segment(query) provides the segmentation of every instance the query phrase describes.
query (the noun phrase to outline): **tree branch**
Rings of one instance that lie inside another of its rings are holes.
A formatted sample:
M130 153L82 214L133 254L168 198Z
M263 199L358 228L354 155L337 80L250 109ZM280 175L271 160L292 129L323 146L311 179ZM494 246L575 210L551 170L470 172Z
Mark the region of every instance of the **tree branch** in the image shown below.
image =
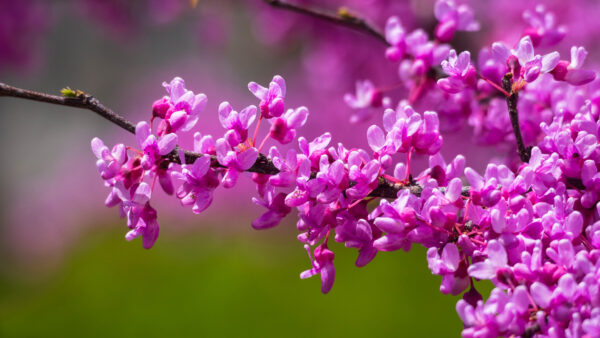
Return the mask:
M0 83L0 96L8 96L21 98L29 100L79 108L91 110L92 111L131 133L135 133L135 125L102 104L95 98L80 91L79 90L75 96L69 97L52 95L19 88Z
M383 33L371 25L364 19L359 17L342 7L335 13L329 12L322 9L312 8L298 4L294 4L284 0L263 0L268 4L275 8L287 10L313 17L336 24L348 27L355 30L360 31L374 37L387 45L388 44Z
M0 83L0 96L15 97L30 100L90 110L131 133L135 134L135 125L122 116L100 103L98 99L81 91L65 90L63 93L70 96L59 96L22 89ZM417 184L413 184L405 185L391 182L380 176L378 183L378 187L371 192L370 196L374 197L391 198L396 198L399 191L405 189L409 189L412 194L419 196L424 188ZM280 172L269 159L263 154L259 153L258 158L252 167L246 171L261 174L274 175ZM196 159L206 155L185 150L177 146L172 152L164 157L172 162L181 164L179 152L183 151L186 164L192 164ZM218 162L216 156L212 155L211 160L213 167L222 167ZM469 186L462 188L462 196L468 196ZM442 192L445 188L441 188Z
M525 331L521 337L524 338L531 338L537 333L541 331L541 328L539 324L537 323L535 323L528 327L527 327Z
M518 99L518 93L512 90L512 73L507 73L504 77L502 81L502 85L504 90L510 95L506 97L510 120L516 140L517 146L517 151L522 162L528 163L531 155L531 147L527 148L525 147L521 132L519 123L519 119L517 107Z

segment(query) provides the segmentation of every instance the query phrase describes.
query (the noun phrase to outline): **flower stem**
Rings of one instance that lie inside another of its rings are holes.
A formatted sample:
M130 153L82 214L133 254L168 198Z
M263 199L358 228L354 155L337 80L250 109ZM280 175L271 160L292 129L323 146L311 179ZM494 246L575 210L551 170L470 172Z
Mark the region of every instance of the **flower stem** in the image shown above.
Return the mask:
M494 82L490 80L483 76L484 75L479 74L479 77L486 82L496 89L503 93L506 97L508 97L512 94L509 93L510 89L508 91L503 88Z
M518 93L511 90L512 84L512 73L507 73L504 77L502 81L503 87L505 91L510 93L506 98L509 114L510 119L514 134L516 139L517 147L517 151L519 156L522 161L526 163L529 161L531 154L531 148L527 148L525 147L521 132L519 123L519 119L517 107L518 99Z

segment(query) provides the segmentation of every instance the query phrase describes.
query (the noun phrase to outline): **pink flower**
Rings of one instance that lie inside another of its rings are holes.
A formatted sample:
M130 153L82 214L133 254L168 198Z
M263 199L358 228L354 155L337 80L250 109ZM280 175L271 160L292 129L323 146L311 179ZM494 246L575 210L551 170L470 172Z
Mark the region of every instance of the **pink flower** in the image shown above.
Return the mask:
M556 21L556 16L551 12L547 11L544 5L540 4L536 6L534 11L526 10L523 13L524 20L528 23L529 27L525 29L524 34L531 37L534 47L543 46L551 46L557 44L565 37L567 30L565 26L563 25L555 27Z
M558 52L552 52L542 56L534 54L534 49L531 37L525 36L518 42L516 49L510 50L504 44L497 42L493 43L492 50L494 55L497 60L506 64L508 68L513 74L513 82L522 79L526 82L532 82L537 79L540 73L547 73L552 71L558 64L560 56Z
M270 191L265 194L266 198L262 201L256 198L253 198L253 202L268 209L266 212L252 222L252 228L259 230L268 229L277 226L281 221L292 209L285 204L286 193L278 193L275 197L273 192Z
M240 172L243 172L252 167L258 157L258 150L254 147L239 149L233 148L227 140L223 138L221 138L216 141L216 154L219 163L228 169L223 178L223 186L227 188L233 187L237 181Z
M586 84L594 80L596 77L595 71L582 69L581 68L588 53L584 47L579 47L573 46L571 49L571 61L561 60L551 72L555 80L560 81L565 81L573 85L577 86Z
M434 11L435 17L441 22L436 26L435 35L438 40L442 42L448 42L453 38L455 31L475 31L479 30L480 25L474 18L473 10L467 5L457 5L451 0L438 0L435 4Z
M311 269L304 271L300 274L300 278L305 279L313 276L317 274L321 274L321 291L325 294L331 290L335 279L335 269L333 264L333 260L335 256L333 252L329 250L325 240L325 242L318 246L314 250L314 260L310 253L310 248L307 244L305 247L308 252L312 265Z
M480 279L485 279L494 281L495 285L499 281L504 284L509 280L512 273L508 265L508 260L506 251L503 245L498 240L490 240L486 248L487 257L484 261L475 263L469 266L468 271L469 276Z
M223 127L230 131L234 132L226 135L228 141L231 146L235 146L246 141L248 137L248 129L255 119L257 110L255 106L249 106L243 109L239 113L235 111L228 102L222 102L219 106L218 110L219 114L219 120Z
M347 105L354 110L350 120L351 123L356 123L368 120L376 109L382 107L388 107L390 103L390 98L384 97L382 92L375 87L372 82L368 80L357 81L355 94L348 93L344 95L344 100Z
M296 129L304 125L308 117L309 113L307 107L300 107L294 110L290 109L280 117L270 120L272 124L270 130L270 137L278 141L282 144L286 144L292 141L296 136Z
M442 68L446 74L450 75L449 77L438 80L438 86L443 90L449 93L457 93L469 87L473 89L476 85L477 79L475 68L470 63L470 53L467 51L462 52L457 57L456 50L450 50L448 60L444 60L441 64Z
M461 256L457 247L454 243L449 243L444 246L441 257L439 254L437 248L433 247L428 249L427 254L427 259L429 267L433 274L441 275L443 276L440 290L442 293L449 294L458 295L467 288L469 284L469 280L467 275L459 276L456 273L459 267Z
M186 89L184 80L176 76L170 83L162 82L169 95L162 98L154 102L152 107L153 117L157 117L163 119L162 123L159 126L157 135L161 135L180 131L188 131L196 125L200 113L206 105L207 100L206 95L202 94L195 95L193 92Z
M406 50L406 42L405 40L406 34L404 29L399 18L394 15L387 20L385 28L385 36L386 40L390 45L386 51L386 57L391 61L399 61L403 56ZM358 91L358 82L357 84L357 93Z
M163 157L175 149L178 141L177 134L173 133L164 134L157 139L156 136L151 133L149 125L143 121L137 124L136 129L136 137L140 146L144 153L141 162L145 170L150 170L158 176L160 185L167 194L173 194L174 190L170 176L169 170L172 164L165 160ZM167 166L163 165L167 162Z
M259 107L261 115L262 116L268 119L274 117L279 117L284 111L285 107L284 100L286 92L286 86L285 81L280 75L275 75L270 83L268 89L254 82L250 82L248 85L248 89L260 100Z
M216 172L210 168L211 163L209 155L198 158L192 165L184 165L181 173L177 172L173 173L174 177L184 182L179 188L177 192L177 196L180 200L183 206L193 205L192 210L194 213L198 214L205 210L212 202L213 196L213 192L217 187L219 183L218 177Z
M118 144L113 147L111 152L99 138L93 138L91 142L92 151L98 159L96 163L99 173L104 180L110 179L116 176L121 170L124 164L127 162L128 158L125 145L123 144Z

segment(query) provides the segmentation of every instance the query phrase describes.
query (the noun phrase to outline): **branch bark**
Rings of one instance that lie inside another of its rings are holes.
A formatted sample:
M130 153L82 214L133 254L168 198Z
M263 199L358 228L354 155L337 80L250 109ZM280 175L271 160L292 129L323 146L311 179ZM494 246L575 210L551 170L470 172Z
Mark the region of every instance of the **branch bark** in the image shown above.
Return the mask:
M380 41L388 45L384 34L370 24L364 19L355 15L344 8L340 8L337 13L329 12L322 9L313 8L298 4L294 4L284 0L263 0L268 4L275 8L287 10L316 18L336 24L348 27L355 30L365 33L374 37Z
M100 101L94 97L81 91L71 91L75 94L69 97L52 95L19 88L0 83L0 96L15 97L35 101L90 110L109 121L129 132L135 134L135 125L122 116L100 103ZM419 196L424 188L417 184L405 185L391 182L380 176L378 183L378 187L371 192L370 196L374 197L391 198L396 198L399 191L405 189L409 189L412 194ZM274 166L273 162L260 152L258 158L248 172L271 175L279 174L279 170ZM178 152L183 151L186 164L192 164L196 159L207 155L184 150L177 146L172 152L164 157L172 162L180 164L182 163ZM218 162L216 156L211 155L212 167L222 167ZM462 196L468 196L469 187L463 187Z
M520 128L519 121L518 111L517 107L518 99L518 93L512 90L512 73L507 73L504 77L502 81L502 86L505 91L510 94L506 98L510 120L516 140L517 146L517 151L520 158L523 163L528 163L531 155L531 147L526 148L523 140Z
M527 327L525 331L521 337L524 338L531 338L537 333L541 331L541 328L539 324L537 323L535 323L528 327Z

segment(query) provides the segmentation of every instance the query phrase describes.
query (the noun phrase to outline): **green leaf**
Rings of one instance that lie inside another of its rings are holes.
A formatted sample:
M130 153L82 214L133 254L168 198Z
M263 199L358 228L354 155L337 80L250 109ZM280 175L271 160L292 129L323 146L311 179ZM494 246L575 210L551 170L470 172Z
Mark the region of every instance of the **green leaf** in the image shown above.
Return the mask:
M66 87L61 90L61 92L62 96L66 97L70 97L74 98L77 97L77 92L69 87Z

